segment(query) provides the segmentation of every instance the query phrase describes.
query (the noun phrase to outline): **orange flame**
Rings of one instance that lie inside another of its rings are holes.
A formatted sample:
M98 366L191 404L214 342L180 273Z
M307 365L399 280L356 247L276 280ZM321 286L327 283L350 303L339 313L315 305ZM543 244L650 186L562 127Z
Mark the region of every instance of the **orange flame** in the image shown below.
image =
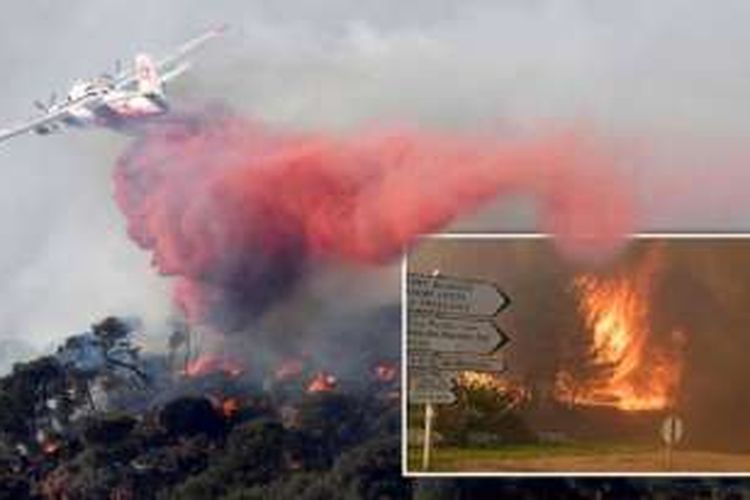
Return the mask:
M634 275L623 275L608 279L590 275L584 275L574 279L574 287L590 338L589 354L591 371L587 374L577 374L565 369L558 373L556 383L556 396L573 404L611 406L627 411L663 409L672 405L681 374L681 362L676 349L680 340L678 332L673 332L667 345L655 341L649 326L649 295L651 280L656 268L656 253L649 254Z
M235 398L226 398L221 401L220 408L221 412L225 418L229 419L233 417L240 409L240 402Z
M334 390L338 381L335 376L322 372L320 372L313 377L307 387L307 393L314 393L329 392Z
M237 361L216 355L202 355L194 360L190 361L183 372L183 375L190 377L197 377L219 372L227 375L231 377L238 377L244 372L244 368Z
M57 441L53 440L47 440L42 444L41 448L44 454L49 455L53 455L61 448L61 444Z
M486 389L495 391L504 394L507 398L509 408L517 408L531 400L531 390L519 381L495 374L482 372L465 371L460 373L456 379L457 384L462 387L472 389Z
M389 363L381 362L375 366L373 371L374 377L377 381L384 383L390 383L396 380L399 374L397 366Z

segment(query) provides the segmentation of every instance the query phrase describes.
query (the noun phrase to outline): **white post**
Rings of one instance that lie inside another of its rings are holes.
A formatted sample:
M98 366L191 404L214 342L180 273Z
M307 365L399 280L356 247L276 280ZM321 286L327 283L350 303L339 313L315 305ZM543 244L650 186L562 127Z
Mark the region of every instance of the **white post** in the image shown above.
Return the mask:
M424 417L425 421L423 445L422 470L426 471L429 470L431 449L431 443L432 423L434 415L434 409L432 403L428 402L425 406L425 415ZM440 269L434 269L432 273L433 278L437 278L440 274Z
M422 469L426 471L429 470L430 463L431 441L432 423L434 415L434 411L432 403L426 403L425 408L425 421L423 445Z

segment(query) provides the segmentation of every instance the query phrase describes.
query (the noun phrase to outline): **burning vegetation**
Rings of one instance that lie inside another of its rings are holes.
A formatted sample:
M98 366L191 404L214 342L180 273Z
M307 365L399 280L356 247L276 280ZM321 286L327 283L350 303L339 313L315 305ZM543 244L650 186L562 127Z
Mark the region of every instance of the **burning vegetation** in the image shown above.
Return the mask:
M624 411L661 410L674 405L682 368L680 353L682 334L678 331L673 331L661 345L653 335L651 310L653 277L658 265L659 253L652 253L635 269L617 276L607 278L587 274L575 278L573 288L578 300L578 309L583 318L590 343L587 349L586 365L577 373L563 369L557 374L556 389L557 397L574 405L591 405L612 406Z
M132 331L130 323L110 317L87 332L67 340L56 355L16 365L12 373L0 380L0 499L10 492L14 498L64 499L133 498L224 498L231 494L247 498L285 498L302 495L312 498L408 498L411 486L400 477L399 430L399 402L389 396L398 386L397 377L376 378L364 370L359 376L369 384L350 384L309 361L281 361L265 378L237 356L199 353L195 340L191 340L193 355L180 364L174 361L188 342L170 342L171 349L166 355L135 352L129 359L112 353L127 348Z

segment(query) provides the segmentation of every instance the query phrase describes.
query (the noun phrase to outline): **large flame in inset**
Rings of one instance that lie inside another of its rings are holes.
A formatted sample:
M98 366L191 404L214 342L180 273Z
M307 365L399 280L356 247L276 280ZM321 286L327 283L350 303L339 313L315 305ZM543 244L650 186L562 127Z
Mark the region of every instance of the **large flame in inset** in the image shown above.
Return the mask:
M604 405L630 411L664 409L673 404L681 373L681 362L678 350L682 334L673 331L666 341L657 342L650 326L650 291L653 277L658 264L658 253L650 253L634 273L607 278L590 275L578 276L574 282L574 288L590 339L588 366L584 368L584 373L564 370L559 373L556 381L558 397L577 405Z

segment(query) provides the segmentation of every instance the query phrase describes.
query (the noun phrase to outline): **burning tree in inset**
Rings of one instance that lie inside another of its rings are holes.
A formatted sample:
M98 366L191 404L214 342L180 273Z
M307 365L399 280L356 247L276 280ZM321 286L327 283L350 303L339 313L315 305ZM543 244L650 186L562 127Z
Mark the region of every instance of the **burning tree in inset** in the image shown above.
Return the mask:
M610 277L602 277L587 273L574 279L573 288L578 300L578 308L583 317L587 336L587 342L585 366L578 369L566 368L557 373L556 390L558 398L577 405L603 405L631 411L663 409L673 405L681 375L682 365L679 353L681 333L673 332L663 341L656 337L650 324L652 283L659 264L659 252L650 252L635 270Z

